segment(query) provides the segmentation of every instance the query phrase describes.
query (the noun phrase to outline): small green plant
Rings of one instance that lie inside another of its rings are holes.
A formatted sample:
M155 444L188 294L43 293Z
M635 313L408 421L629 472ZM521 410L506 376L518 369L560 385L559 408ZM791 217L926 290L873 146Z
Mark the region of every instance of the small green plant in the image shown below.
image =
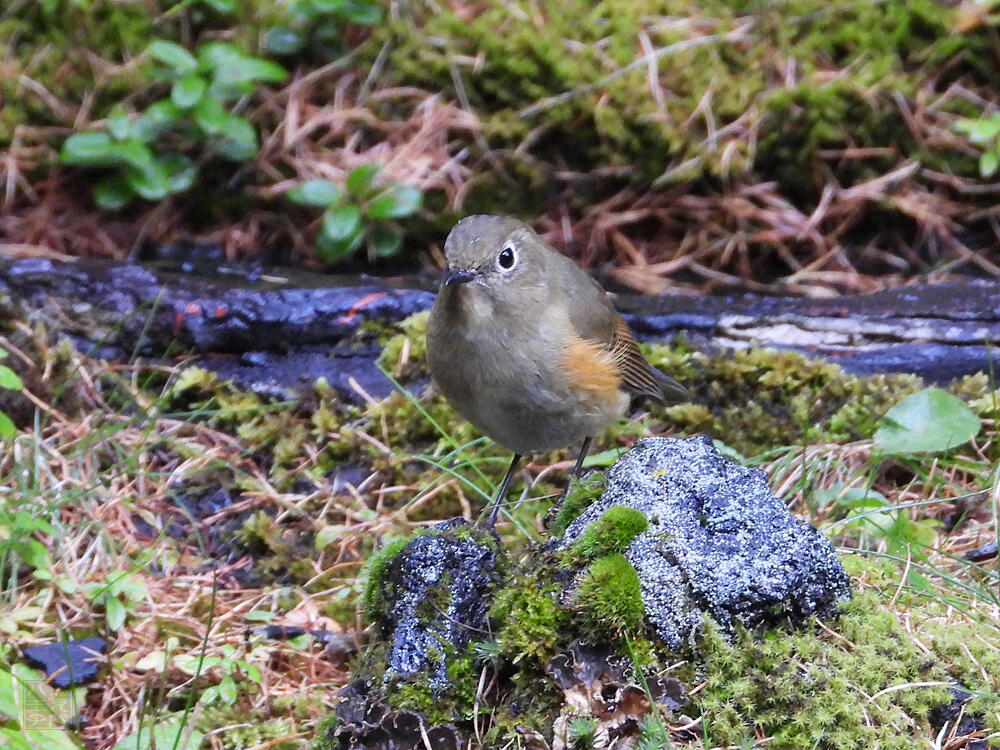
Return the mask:
M571 742L571 747L583 750L589 750L595 747L595 741L597 737L598 725L597 720L589 716L578 716L570 719L567 725L567 735Z
M329 60L338 59L349 50L342 40L345 23L351 23L361 26L374 26L383 20L383 11L379 4L371 0L296 0L289 6L289 24L274 26L268 30L265 41L268 52L280 56L291 56L306 52L313 52Z
M970 142L984 148L979 160L979 169L982 177L989 178L995 175L1000 167L1000 113L996 113L988 117L984 116L978 119L962 119L955 123L955 128L967 136Z
M114 210L124 207L136 197L154 201L185 191L195 183L200 165L186 153L200 147L229 161L242 162L255 156L258 150L258 137L252 123L232 110L232 102L252 94L260 82L278 83L284 79L288 72L277 63L248 55L229 42L212 42L201 45L196 56L180 45L164 40L154 40L145 53L159 64L150 76L171 82L170 95L153 103L137 118L130 117L122 106L116 106L106 120L105 130L86 131L71 136L63 143L60 160L67 165L108 168L112 173L95 184L94 200L103 209Z
M23 383L20 378L10 367L0 364L0 391L5 390L23 390ZM16 428L13 422L7 414L0 410L0 437L9 439L14 437L16 433ZM7 351L0 349L0 361L9 356Z
M218 684L209 686L200 695L199 702L205 705L219 703L229 706L235 705L239 692L240 682L249 682L261 685L262 675L260 668L236 656L236 648L228 644L222 646L222 656L204 656L200 653L178 654L172 658L173 665L188 675L197 676L216 668L223 674Z
M51 562L44 544L35 537L36 532L56 536L56 530L46 521L33 515L29 511L9 509L5 503L0 502L0 589L16 590L18 578L25 566L30 568L35 578L46 580L52 579Z
M82 586L82 592L91 603L105 610L106 623L110 631L116 632L122 627L129 612L148 596L148 589L143 579L126 572L116 574L111 580L88 582Z
M332 264L350 257L364 242L367 246L368 257L370 261L395 255L402 246L402 232L393 221L413 215L422 206L423 194L418 188L395 182L377 186L380 165L369 163L356 168L348 175L344 189L326 179L313 179L300 183L288 193L288 198L296 204L324 209L316 242L318 253L323 260Z

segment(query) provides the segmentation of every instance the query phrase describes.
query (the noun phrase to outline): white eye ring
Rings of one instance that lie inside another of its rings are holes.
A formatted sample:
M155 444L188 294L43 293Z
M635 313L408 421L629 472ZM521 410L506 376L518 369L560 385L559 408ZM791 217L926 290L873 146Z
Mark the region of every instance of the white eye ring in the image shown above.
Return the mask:
M497 260L500 267L505 270L510 270L516 264L516 255L514 245L511 243L506 243L499 254Z

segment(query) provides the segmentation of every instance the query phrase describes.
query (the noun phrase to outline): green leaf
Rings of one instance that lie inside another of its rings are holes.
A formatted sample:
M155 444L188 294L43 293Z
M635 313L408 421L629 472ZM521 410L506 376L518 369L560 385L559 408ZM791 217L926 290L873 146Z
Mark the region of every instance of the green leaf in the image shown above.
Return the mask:
M104 210L112 211L121 209L135 197L135 193L131 188L125 178L119 174L115 174L99 181L94 187L93 196L97 205Z
M144 143L136 139L130 139L114 144L112 151L117 163L129 165L141 170L151 169L155 167L155 156L151 149Z
M0 389L17 390L23 389L23 382L19 376L9 367L4 365L0 365Z
M322 550L343 538L349 529L348 525L340 524L323 525L316 533L314 537L314 549L318 550ZM244 617L249 620L249 614Z
M214 9L217 12L221 14L234 14L236 11L236 5L235 0L201 0L207 5Z
M227 675L220 682L218 686L219 690L219 694L223 703L230 706L234 704L238 696L238 691L237 686L234 680L231 676Z
M340 15L350 21L358 25L371 26L380 23L383 17L381 8L374 3L363 0L346 0L343 5L340 11Z
M194 71L198 65L198 61L190 52L180 45L170 41L159 39L150 43L146 50L147 54L169 67L179 75L184 75Z
M418 210L422 204L422 192L417 188L405 185L395 184L368 203L365 213L369 217L379 219L401 218L409 216Z
M981 176L985 178L990 178L996 173L1000 164L1000 153L996 150L990 150L983 153L980 158L979 165Z
M265 49L270 53L276 55L289 55L297 53L304 47L305 41L301 36L291 29L283 26L276 26L269 29L265 36Z
M257 154L259 146L256 132L251 124L241 116L231 115L223 139L219 144L217 149L220 155L230 161L239 162L253 158Z
M107 165L115 162L114 149L114 144L108 133L92 131L72 135L64 142L60 154L60 159L64 164L75 165Z
M371 234L371 245L374 252L375 256L380 258L391 257L397 254L402 245L402 235L390 227L382 225L377 225L373 230Z
M193 110L194 122L208 135L216 135L223 134L230 123L230 114L217 100L207 97L203 97L198 101Z
M167 154L158 160L160 165L167 174L171 193L177 193L185 191L192 187L197 176L198 166L188 157L178 154Z
M356 206L349 204L333 206L326 210L322 216L321 233L334 242L342 241L353 236L360 226L361 222L361 212Z
M207 88L207 83L204 78L196 74L190 74L176 81L173 86L171 92L171 99L176 106L182 109L189 109L195 105L201 98Z
M940 452L966 443L980 431L981 421L966 405L962 400L940 389L930 388L910 395L902 399L888 411L874 436L875 445L883 452L889 454Z
M129 136L130 128L130 122L127 114L121 105L116 105L109 114L107 121L108 132L114 140L119 141L125 140Z
M320 15L339 14L347 0L313 0L308 4L312 13L308 13L310 18L315 18ZM304 2L302 5L306 5Z
M330 238L322 231L317 234L316 245L318 253L325 262L332 264L343 260L351 255L360 245L364 237L364 228L360 225L354 234L342 240L334 240Z
M126 167L125 178L130 188L142 198L153 201L160 200L172 192L171 187L170 176L162 165L154 161L149 164L141 167L133 166Z
M8 415L1 411L0 412L0 437L7 439L13 438L17 432L16 427Z
M148 107L144 113L133 125L131 131L132 137L147 143L156 140L161 135L169 130L183 114L182 110L170 99L164 99L154 103Z
M310 179L301 183L287 193L288 199L299 205L318 207L326 207L340 200L342 196L342 192L338 186L326 179Z
M1000 116L995 116L988 119L983 119L975 120L967 119L961 120L955 123L955 128L960 131L968 135L970 142L980 145L990 143L1000 137Z
M238 60L244 57L244 53L234 44L227 42L211 42L200 46L198 53L197 65L204 71L209 71L227 63Z
M121 601L114 597L110 597L105 600L105 610L106 620L109 630L113 632L120 630L126 619L127 611Z
M360 166L351 171L346 181L346 186L350 194L356 197L360 197L367 193L371 188L381 170L381 166L377 163L369 163Z

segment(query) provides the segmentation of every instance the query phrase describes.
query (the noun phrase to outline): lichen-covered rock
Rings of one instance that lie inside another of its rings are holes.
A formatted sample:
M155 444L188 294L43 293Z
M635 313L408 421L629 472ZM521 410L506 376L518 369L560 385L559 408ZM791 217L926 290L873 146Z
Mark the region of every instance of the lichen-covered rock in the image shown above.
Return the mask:
M641 441L608 472L607 487L601 497L568 527L563 543L569 546L612 506L625 505L645 513L650 527L632 540L623 554L638 573L647 621L670 649L681 648L698 629L706 612L714 618L725 633L732 633L736 622L748 626L784 618L798 619L831 611L838 602L850 599L849 580L830 543L808 524L792 517L781 500L772 495L764 472L741 466L722 457L706 436L687 439L654 438Z
M377 629L355 672L355 679L340 692L340 701L334 710L335 723L324 731L324 747L390 750L415 750L429 747L439 750L464 747L463 735L452 723L471 710L478 675L471 643L489 633L488 613L497 588L506 574L507 563L494 531L471 527L460 517L431 528L408 540L389 545L369 563L365 611Z
M472 634L485 632L487 628L487 612L499 575L495 546L482 541L483 531L475 532L460 518L438 526L439 533L421 535L410 542L388 563L383 579L381 625L390 636L391 647L385 679L407 679L422 671L427 671L430 687L443 689L449 686L445 650L459 653L469 642Z

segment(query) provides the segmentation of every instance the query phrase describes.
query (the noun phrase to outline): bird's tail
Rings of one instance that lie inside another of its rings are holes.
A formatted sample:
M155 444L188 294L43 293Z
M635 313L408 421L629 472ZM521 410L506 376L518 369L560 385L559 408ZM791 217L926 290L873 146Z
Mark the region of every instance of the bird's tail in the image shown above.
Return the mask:
M662 400L665 404L692 401L692 394L687 388L663 373L658 368L651 368L662 395Z

